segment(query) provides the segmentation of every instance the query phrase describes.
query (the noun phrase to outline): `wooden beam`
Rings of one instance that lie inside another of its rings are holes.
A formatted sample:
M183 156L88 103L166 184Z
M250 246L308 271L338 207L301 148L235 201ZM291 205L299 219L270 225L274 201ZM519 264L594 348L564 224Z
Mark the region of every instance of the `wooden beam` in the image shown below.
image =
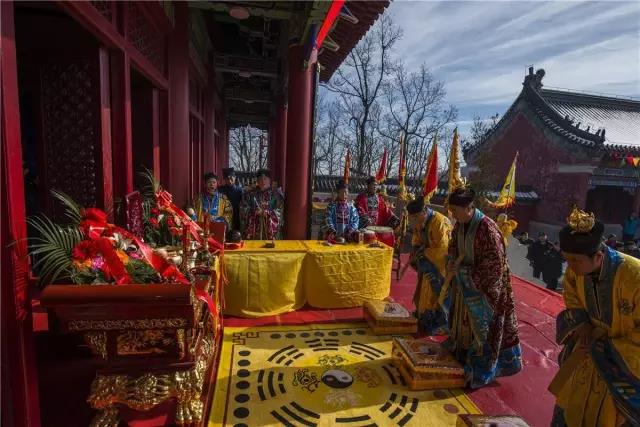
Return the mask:
M214 53L214 64L216 71L233 73L241 75L245 74L248 76L261 76L271 78L277 78L278 74L277 59L266 59L262 58L236 55L230 55L222 53Z
M253 17L259 17L277 20L289 20L292 16L292 12L284 10L273 9L254 7L245 7ZM228 14L231 8L226 3L219 2L192 1L188 3L190 8L199 9L208 11L224 13Z

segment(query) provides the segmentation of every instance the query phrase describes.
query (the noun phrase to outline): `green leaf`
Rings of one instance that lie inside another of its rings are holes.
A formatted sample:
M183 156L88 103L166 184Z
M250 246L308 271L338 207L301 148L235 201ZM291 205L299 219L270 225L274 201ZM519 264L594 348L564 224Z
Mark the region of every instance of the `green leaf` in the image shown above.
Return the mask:
M156 192L160 189L160 184L158 180L154 176L152 171L145 167L144 166L142 171L138 172L138 175L144 179L145 183L140 190L141 194L145 200L153 200L155 203L155 196Z
M73 200L70 196L63 192L58 190L52 189L51 194L62 203L65 207L65 214L70 220L72 224L77 225L80 223L82 215L81 214L82 207Z
M34 236L29 238L29 254L33 262L32 267L38 274L42 283L52 282L59 278L69 277L71 271L72 261L72 252L75 245L80 242L83 238L82 234L78 228L72 226L66 227L61 227L45 216L28 217L27 221L33 232Z

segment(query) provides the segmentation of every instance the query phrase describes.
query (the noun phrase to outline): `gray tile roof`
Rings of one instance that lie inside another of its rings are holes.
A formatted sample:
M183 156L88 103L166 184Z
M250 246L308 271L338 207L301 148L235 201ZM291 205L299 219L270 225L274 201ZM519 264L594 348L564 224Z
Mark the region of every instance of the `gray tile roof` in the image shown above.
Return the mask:
M505 124L514 118L523 104L538 117L546 127L570 143L579 145L593 151L595 155L610 153L640 155L640 101L635 99L591 94L566 90L546 89L528 83L526 78L523 90L497 124L477 143L464 146L462 151L466 154L474 152L490 139L496 130L504 128Z

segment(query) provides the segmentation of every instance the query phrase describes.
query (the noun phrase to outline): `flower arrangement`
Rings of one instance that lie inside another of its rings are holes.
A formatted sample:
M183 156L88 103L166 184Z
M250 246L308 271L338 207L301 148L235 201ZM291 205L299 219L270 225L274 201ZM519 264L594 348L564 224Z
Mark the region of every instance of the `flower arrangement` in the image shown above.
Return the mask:
M177 268L152 251L150 247L127 231L109 223L105 212L96 208L82 208L64 193L52 191L53 196L65 205L65 213L71 224L63 226L55 223L49 218L43 215L27 219L37 237L30 238L30 254L35 261L33 267L39 274L42 283L50 283L60 279L68 279L77 284L103 284L114 283L119 284L130 283L135 284L169 282L189 283Z
M138 174L144 178L146 182L141 191L143 198L144 241L155 247L168 246L176 246L181 243L181 239L183 220L178 214L170 209L167 203L162 203L162 199L159 196L164 192L160 184L151 171L146 169Z

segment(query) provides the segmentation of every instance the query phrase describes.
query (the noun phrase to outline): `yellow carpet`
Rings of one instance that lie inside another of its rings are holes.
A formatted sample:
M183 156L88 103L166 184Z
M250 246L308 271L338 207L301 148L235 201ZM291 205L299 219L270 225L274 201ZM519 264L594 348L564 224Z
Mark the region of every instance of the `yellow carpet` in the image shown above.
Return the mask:
M410 391L390 360L391 336L373 336L364 324L311 325L244 328L225 328L223 344L209 426L346 426L350 427L373 426L455 426L458 413L480 413L477 408L461 390Z

